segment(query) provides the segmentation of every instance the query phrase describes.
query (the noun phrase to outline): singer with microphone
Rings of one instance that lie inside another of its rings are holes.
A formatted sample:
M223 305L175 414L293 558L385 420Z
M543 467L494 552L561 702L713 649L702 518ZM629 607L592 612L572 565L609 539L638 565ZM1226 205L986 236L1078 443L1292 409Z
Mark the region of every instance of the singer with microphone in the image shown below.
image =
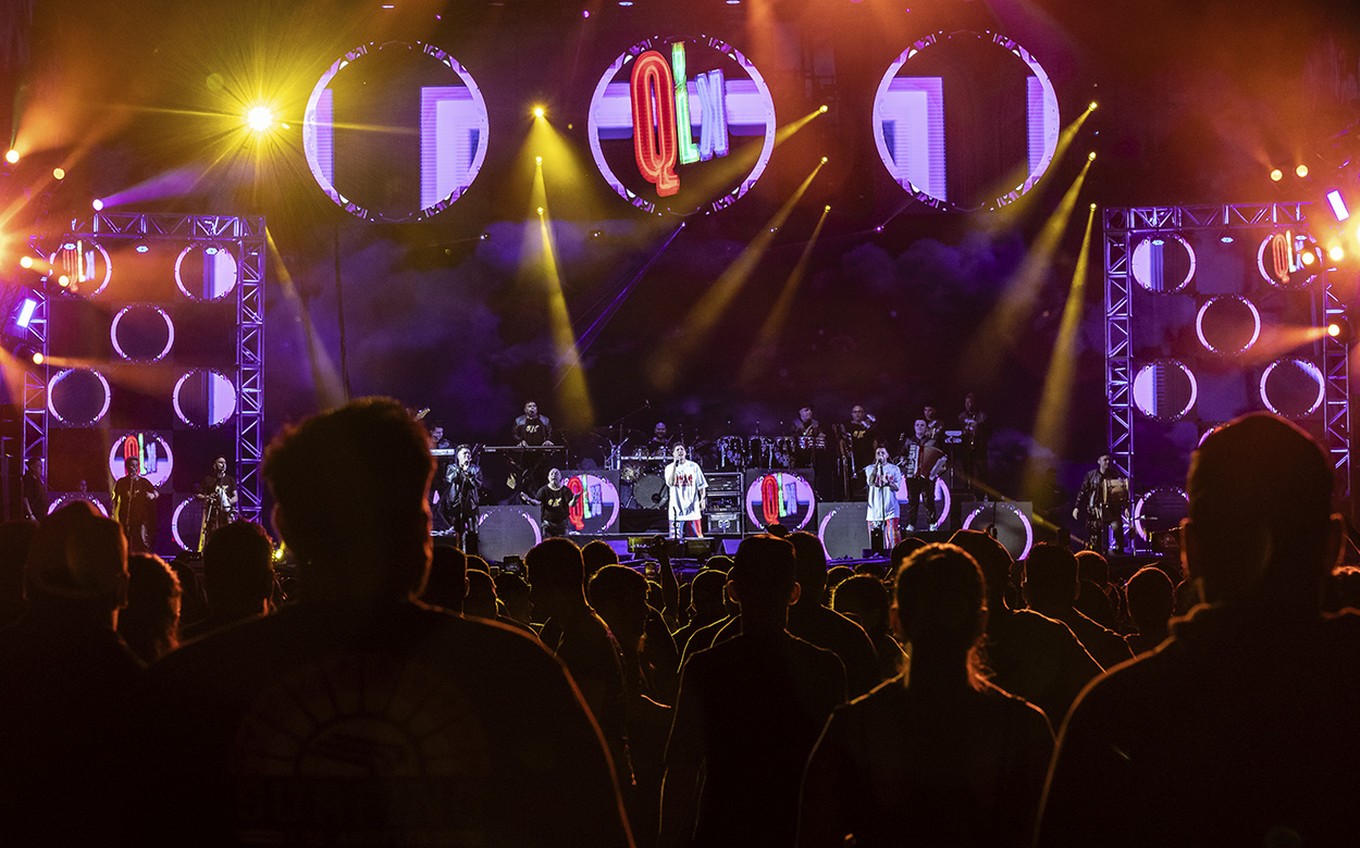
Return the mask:
M669 515L670 537L677 540L684 540L686 525L690 528L694 537L699 538L703 536L701 523L702 513L706 508L706 498L707 482L698 464L688 459L685 447L677 443L672 450L673 461L664 468L664 480L669 489Z
M875 450L874 463L864 468L863 475L867 489L867 510L866 517L870 534L872 548L879 551L890 551L900 540L899 525L900 507L897 495L903 479L900 468L889 461L887 448L879 447Z

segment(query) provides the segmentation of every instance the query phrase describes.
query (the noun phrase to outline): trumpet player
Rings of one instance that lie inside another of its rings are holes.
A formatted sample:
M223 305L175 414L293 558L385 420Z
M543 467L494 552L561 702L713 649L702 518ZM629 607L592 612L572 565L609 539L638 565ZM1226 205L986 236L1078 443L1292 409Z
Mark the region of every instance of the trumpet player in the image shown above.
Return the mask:
M203 478L195 496L203 505L203 516L198 550L202 551L207 540L215 530L235 519L238 500L236 480L227 473L227 460L223 457L218 457L212 463L212 473Z

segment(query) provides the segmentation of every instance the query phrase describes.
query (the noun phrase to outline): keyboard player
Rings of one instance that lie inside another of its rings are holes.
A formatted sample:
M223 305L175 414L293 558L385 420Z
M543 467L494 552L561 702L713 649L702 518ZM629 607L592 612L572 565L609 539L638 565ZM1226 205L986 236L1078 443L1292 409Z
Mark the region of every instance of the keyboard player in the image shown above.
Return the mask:
M537 403L531 400L524 405L524 414L515 419L512 434L513 441L521 447L553 446L550 419L540 414Z

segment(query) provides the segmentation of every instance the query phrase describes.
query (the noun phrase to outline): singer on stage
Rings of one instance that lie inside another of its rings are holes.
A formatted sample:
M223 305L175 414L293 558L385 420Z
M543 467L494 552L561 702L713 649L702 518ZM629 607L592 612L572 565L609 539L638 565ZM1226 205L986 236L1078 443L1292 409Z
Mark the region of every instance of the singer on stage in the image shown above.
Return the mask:
M866 517L871 537L871 547L877 550L890 551L900 540L899 527L900 507L897 494L902 481L902 473L898 466L890 462L886 448L880 447L875 450L875 463L864 468L863 474L868 492Z
M526 494L522 496L525 501L541 507L541 525L543 538L566 537L570 509L581 495L563 484L562 472L557 468L552 468L548 473L548 482L532 496Z
M703 536L701 523L702 513L706 506L706 495L707 485L703 472L697 463L687 459L685 446L676 444L672 451L673 461L664 468L664 480L669 489L669 521L671 538L679 540L685 538L685 528L688 524L694 537L699 538Z
M461 444L456 451L455 462L449 465L446 471L446 487L443 498L444 515L449 527L447 534L455 536L460 547L467 553L476 553L477 514L483 480L481 468L473 463L471 447Z
M114 517L123 528L128 541L128 552L145 552L153 550L155 513L153 501L159 496L155 486L141 474L140 460L133 455L124 460L125 475L114 482L112 497Z

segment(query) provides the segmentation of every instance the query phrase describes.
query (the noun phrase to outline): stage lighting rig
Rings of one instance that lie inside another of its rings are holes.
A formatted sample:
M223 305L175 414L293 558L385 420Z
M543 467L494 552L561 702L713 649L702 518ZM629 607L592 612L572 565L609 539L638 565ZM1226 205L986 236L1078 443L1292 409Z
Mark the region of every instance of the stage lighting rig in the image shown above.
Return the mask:
M245 125L252 133L262 134L271 130L275 125L275 116L272 109L264 105L256 105L247 110L245 117Z

